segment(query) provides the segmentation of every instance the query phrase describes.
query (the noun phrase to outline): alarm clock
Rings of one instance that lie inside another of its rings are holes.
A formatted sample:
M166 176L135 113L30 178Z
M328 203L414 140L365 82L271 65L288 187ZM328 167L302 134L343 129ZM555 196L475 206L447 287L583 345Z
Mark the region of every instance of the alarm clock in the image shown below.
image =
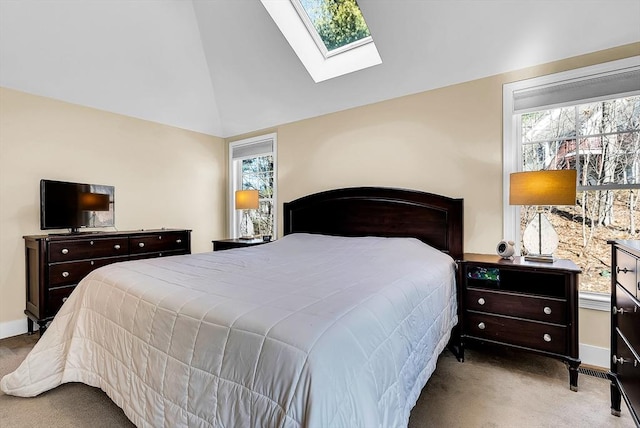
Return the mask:
M497 245L496 249L497 255L499 255L504 259L513 259L513 255L515 252L514 241L501 240Z

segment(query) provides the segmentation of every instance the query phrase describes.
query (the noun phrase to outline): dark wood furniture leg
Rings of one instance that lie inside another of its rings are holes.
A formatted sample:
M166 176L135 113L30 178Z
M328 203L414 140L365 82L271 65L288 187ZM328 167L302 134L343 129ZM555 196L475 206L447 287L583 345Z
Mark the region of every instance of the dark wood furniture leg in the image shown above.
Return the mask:
M568 359L568 365L570 381L570 389L573 391L578 391L578 381L579 367L582 361L578 359Z
M611 414L619 417L621 414L621 394L619 388L618 388L614 377L609 374L609 377L611 382L610 386L611 400Z

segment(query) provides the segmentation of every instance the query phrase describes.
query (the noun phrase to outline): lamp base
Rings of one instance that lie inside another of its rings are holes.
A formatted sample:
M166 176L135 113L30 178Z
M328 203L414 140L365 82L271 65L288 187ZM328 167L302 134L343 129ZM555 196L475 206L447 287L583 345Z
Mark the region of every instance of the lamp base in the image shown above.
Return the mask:
M244 240L252 240L256 238L254 235L244 235L242 236L241 236L237 239Z
M529 254L524 256L524 260L526 261L539 262L550 263L554 263L556 259L551 255L543 254Z

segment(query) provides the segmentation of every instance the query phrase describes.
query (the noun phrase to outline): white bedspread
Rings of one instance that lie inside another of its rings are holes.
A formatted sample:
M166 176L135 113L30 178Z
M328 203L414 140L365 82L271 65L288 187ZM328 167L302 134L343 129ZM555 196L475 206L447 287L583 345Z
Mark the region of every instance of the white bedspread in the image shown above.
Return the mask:
M378 238L346 238L294 233L270 244L250 248L111 264L92 272L81 282L21 366L1 380L0 387L7 395L34 396L66 382L80 382L103 389L138 427L218 426L223 427L406 427L409 415L457 321L454 266L452 258L414 239Z

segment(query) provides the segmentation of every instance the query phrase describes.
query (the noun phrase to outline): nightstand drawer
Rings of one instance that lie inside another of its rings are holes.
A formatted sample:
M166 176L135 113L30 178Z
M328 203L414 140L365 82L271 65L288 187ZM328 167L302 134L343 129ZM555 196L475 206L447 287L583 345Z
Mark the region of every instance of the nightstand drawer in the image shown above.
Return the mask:
M612 303L615 308L616 313L614 315L612 307L612 314L614 326L618 328L620 332L634 349L640 350L640 308L637 301L631 297L629 293L625 289L618 285L616 289L616 301Z
M124 237L96 239L82 239L74 241L62 241L49 243L49 262L61 262L93 258L110 257L124 255L128 255L128 240L125 236Z
M566 327L555 325L500 316L496 316L469 311L466 315L466 330L470 336L523 347L559 354L564 354L566 347Z
M513 293L509 293L480 289L467 288L466 297L466 307L471 310L523 318L540 321L565 325L566 323L566 301L562 299L543 298L535 296Z
M617 282L629 291L634 297L637 296L638 291L638 282L640 280L637 274L636 258L621 250L616 250L616 257L617 265L615 268Z

